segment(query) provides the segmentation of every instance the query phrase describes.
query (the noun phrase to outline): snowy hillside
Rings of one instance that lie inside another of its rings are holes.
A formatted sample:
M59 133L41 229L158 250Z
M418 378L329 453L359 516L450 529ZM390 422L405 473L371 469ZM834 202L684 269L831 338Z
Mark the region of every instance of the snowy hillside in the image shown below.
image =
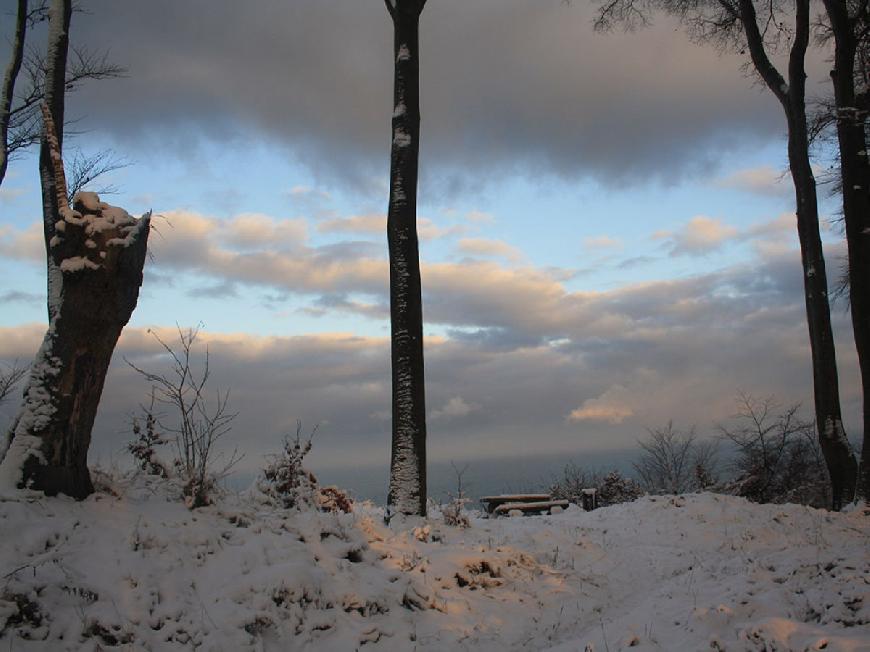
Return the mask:
M621 650L870 650L870 518L860 510L838 515L799 506L754 505L739 499L708 494L652 498L586 513L573 507L556 516L473 520L467 531L446 527L435 513L429 521L395 518L387 528L377 507L357 505L354 514L301 513L279 510L247 495L225 497L215 505L191 512L170 494L164 484L141 476L115 482L118 496L99 492L83 502L35 497L0 499L0 575L0 649L27 650L492 650L614 651Z

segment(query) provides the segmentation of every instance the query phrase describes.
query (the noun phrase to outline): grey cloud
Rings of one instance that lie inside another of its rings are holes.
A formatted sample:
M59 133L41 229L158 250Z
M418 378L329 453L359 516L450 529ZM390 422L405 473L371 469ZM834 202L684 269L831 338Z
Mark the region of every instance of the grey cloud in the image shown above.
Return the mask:
M533 432L539 453L578 452L632 445L645 428L673 420L686 425L696 422L703 433L732 413L735 390L777 395L783 402L811 401L811 373L798 257L793 251L699 277L646 284L603 293L571 294L541 277L527 288L517 287L517 276L490 271L491 280L468 295L440 301L441 319L482 321L480 314L460 318L481 294L500 293L502 304L498 311L484 310L498 326L452 330L449 338L427 338L427 403L440 417L429 422L432 460L523 454ZM362 463L389 459L389 423L370 416L390 411L389 340L346 336L263 337L203 333L209 342L215 386L232 388L232 402L241 413L236 424L236 442L247 454L243 469L253 470L279 445L281 434L301 419L307 424L324 423L311 463L336 466L346 459ZM94 456L121 456L131 411L148 390L123 362L124 356L151 370L166 364L156 344L143 329L126 329L113 365L94 438ZM31 357L39 343L42 327L0 328L0 360ZM860 411L860 397L856 383L842 383L846 427L855 429ZM842 378L857 377L854 350L844 345L840 351ZM849 344L848 315L834 313L838 342ZM354 309L344 297L321 302L324 309ZM169 328L160 334L170 340L174 334ZM443 289L458 290L445 281Z
M430 191L459 192L506 173L537 174L543 171L566 177L589 175L610 184L630 184L656 179L665 181L714 169L723 151L757 144L759 139L779 137L784 129L776 102L741 75L739 58L692 45L680 30L662 18L656 27L633 34L594 35L590 25L592 3L565 3L560 0L443 0L429 5L422 18L423 174ZM114 136L121 149L191 150L200 136L220 140L227 148L246 147L256 132L283 144L318 176L349 181L366 188L387 173L391 103L391 31L386 11L379 0L265 0L254 5L226 0L119 2L91 0L88 14L75 16L72 40L110 48L113 59L129 68L129 78L95 84L71 98L71 110Z
M0 304L5 303L19 303L40 304L45 301L45 296L40 294L32 293L11 290L0 294Z

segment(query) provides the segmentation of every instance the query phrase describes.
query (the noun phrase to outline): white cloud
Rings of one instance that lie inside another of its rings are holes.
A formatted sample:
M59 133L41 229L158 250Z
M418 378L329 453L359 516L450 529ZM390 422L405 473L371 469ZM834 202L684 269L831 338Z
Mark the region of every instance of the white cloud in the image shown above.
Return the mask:
M325 232L377 234L385 234L387 218L385 214L375 214L371 215L360 215L343 218L330 219L323 222L318 225L318 231Z
M694 256L704 255L720 248L729 240L738 235L738 229L715 218L700 215L694 217L677 232L659 231L653 234L653 239L668 239L667 245L671 256L685 255Z
M610 388L599 397L585 400L579 407L571 411L567 418L571 422L579 422L586 421L603 422L611 424L620 424L627 418L634 415L633 409L627 405L629 394L623 386L617 385Z
M512 262L518 262L524 259L524 255L520 249L502 240L479 238L464 238L459 240L458 244L458 248L460 252L471 255L501 257Z
M474 410L474 406L470 405L461 397L457 396L450 399L447 402L442 408L432 411L430 417L433 420L449 418L460 418L468 415Z

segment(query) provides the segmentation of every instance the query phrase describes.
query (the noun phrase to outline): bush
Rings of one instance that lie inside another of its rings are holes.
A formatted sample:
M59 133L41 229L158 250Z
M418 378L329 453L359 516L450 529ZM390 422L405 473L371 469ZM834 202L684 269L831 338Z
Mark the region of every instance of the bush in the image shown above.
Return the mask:
M205 395L210 375L208 347L199 373L194 369L193 350L199 331L198 327L185 330L178 328L179 344L174 350L153 331L149 331L169 356L173 370L166 374L148 372L127 361L129 366L151 383L152 404L156 401L170 407L170 416L165 422L155 418L154 423L164 431L175 435L176 456L173 465L176 476L181 483L181 491L187 505L192 509L210 504L212 495L220 479L226 476L231 468L241 458L235 450L228 460L219 467L215 447L218 441L231 431L231 423L238 414L228 412L229 391L223 392L218 391L214 402L209 402ZM143 449L133 442L142 455L150 458L146 438ZM139 438L149 437L146 416L146 428L144 435L140 428Z
M310 508L316 506L317 482L315 476L303 467L304 458L311 451L313 438L318 430L316 425L306 440L302 441L302 422L297 420L295 436L288 435L284 437L282 450L279 454L272 456L257 484L257 488L263 493L276 501L285 508Z
M127 444L127 448L134 458L137 468L146 473L168 479L169 475L167 468L157 455L155 448L169 442L157 432L157 421L153 411L154 405L154 398L153 393L151 403L148 408L142 407L144 418L144 430L138 417L133 417L132 422L133 441Z
M720 426L721 435L737 447L737 455L732 465L736 478L725 486L726 491L760 503L774 503L793 502L820 507L830 505L830 490L826 466L816 437L814 422L800 419L798 403L782 409L773 398L757 399L750 395L740 394L739 399L740 410L729 426Z
M564 469L562 476L551 483L548 489L549 493L555 498L576 501L582 493L583 489L595 488L597 492L598 507L602 507L632 501L642 496L644 492L640 486L633 480L622 475L619 471L615 470L605 473L594 471L569 463Z
M456 476L457 486L456 494L448 493L449 500L446 505L441 506L441 512L445 525L456 527L463 529L470 527L471 523L468 515L464 513L464 507L469 501L465 494L463 483L463 477L468 468L468 464L464 465L461 470L451 461L450 463Z
M643 487L651 493L678 494L706 489L716 483L716 445L714 441L699 441L695 433L694 427L685 433L674 428L673 422L669 422L666 427L648 430L649 436L646 441L638 441L642 454L634 466Z
M319 489L316 495L316 500L318 508L322 511L335 513L339 512L344 513L351 513L353 510L353 502L349 495L344 491L335 486L328 486Z

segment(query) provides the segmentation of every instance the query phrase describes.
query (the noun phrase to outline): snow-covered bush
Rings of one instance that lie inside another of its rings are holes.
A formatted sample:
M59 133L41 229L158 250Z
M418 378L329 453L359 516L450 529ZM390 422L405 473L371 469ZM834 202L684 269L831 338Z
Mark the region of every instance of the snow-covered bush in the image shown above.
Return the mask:
M464 511L464 507L468 499L453 496L449 502L441 507L441 512L445 525L461 528L467 528L471 525L469 517Z
M634 501L644 495L644 492L640 485L632 479L624 476L618 471L614 470L605 475L598 487L598 506L604 506Z
M573 464L569 464L564 468L562 476L556 479L550 484L548 491L554 498L579 501L584 489L597 489L597 503L599 507L634 501L645 493L637 482L624 476L618 470L613 470L607 473L591 470Z
M297 421L295 436L285 435L282 450L279 454L272 456L257 483L257 489L286 508L311 508L317 506L317 482L315 476L303 467L304 458L311 451L313 438L317 430L317 425L303 442L301 421Z
M316 499L317 505L321 511L336 513L349 513L353 511L353 501L346 492L335 486L327 486L319 489L316 495Z

